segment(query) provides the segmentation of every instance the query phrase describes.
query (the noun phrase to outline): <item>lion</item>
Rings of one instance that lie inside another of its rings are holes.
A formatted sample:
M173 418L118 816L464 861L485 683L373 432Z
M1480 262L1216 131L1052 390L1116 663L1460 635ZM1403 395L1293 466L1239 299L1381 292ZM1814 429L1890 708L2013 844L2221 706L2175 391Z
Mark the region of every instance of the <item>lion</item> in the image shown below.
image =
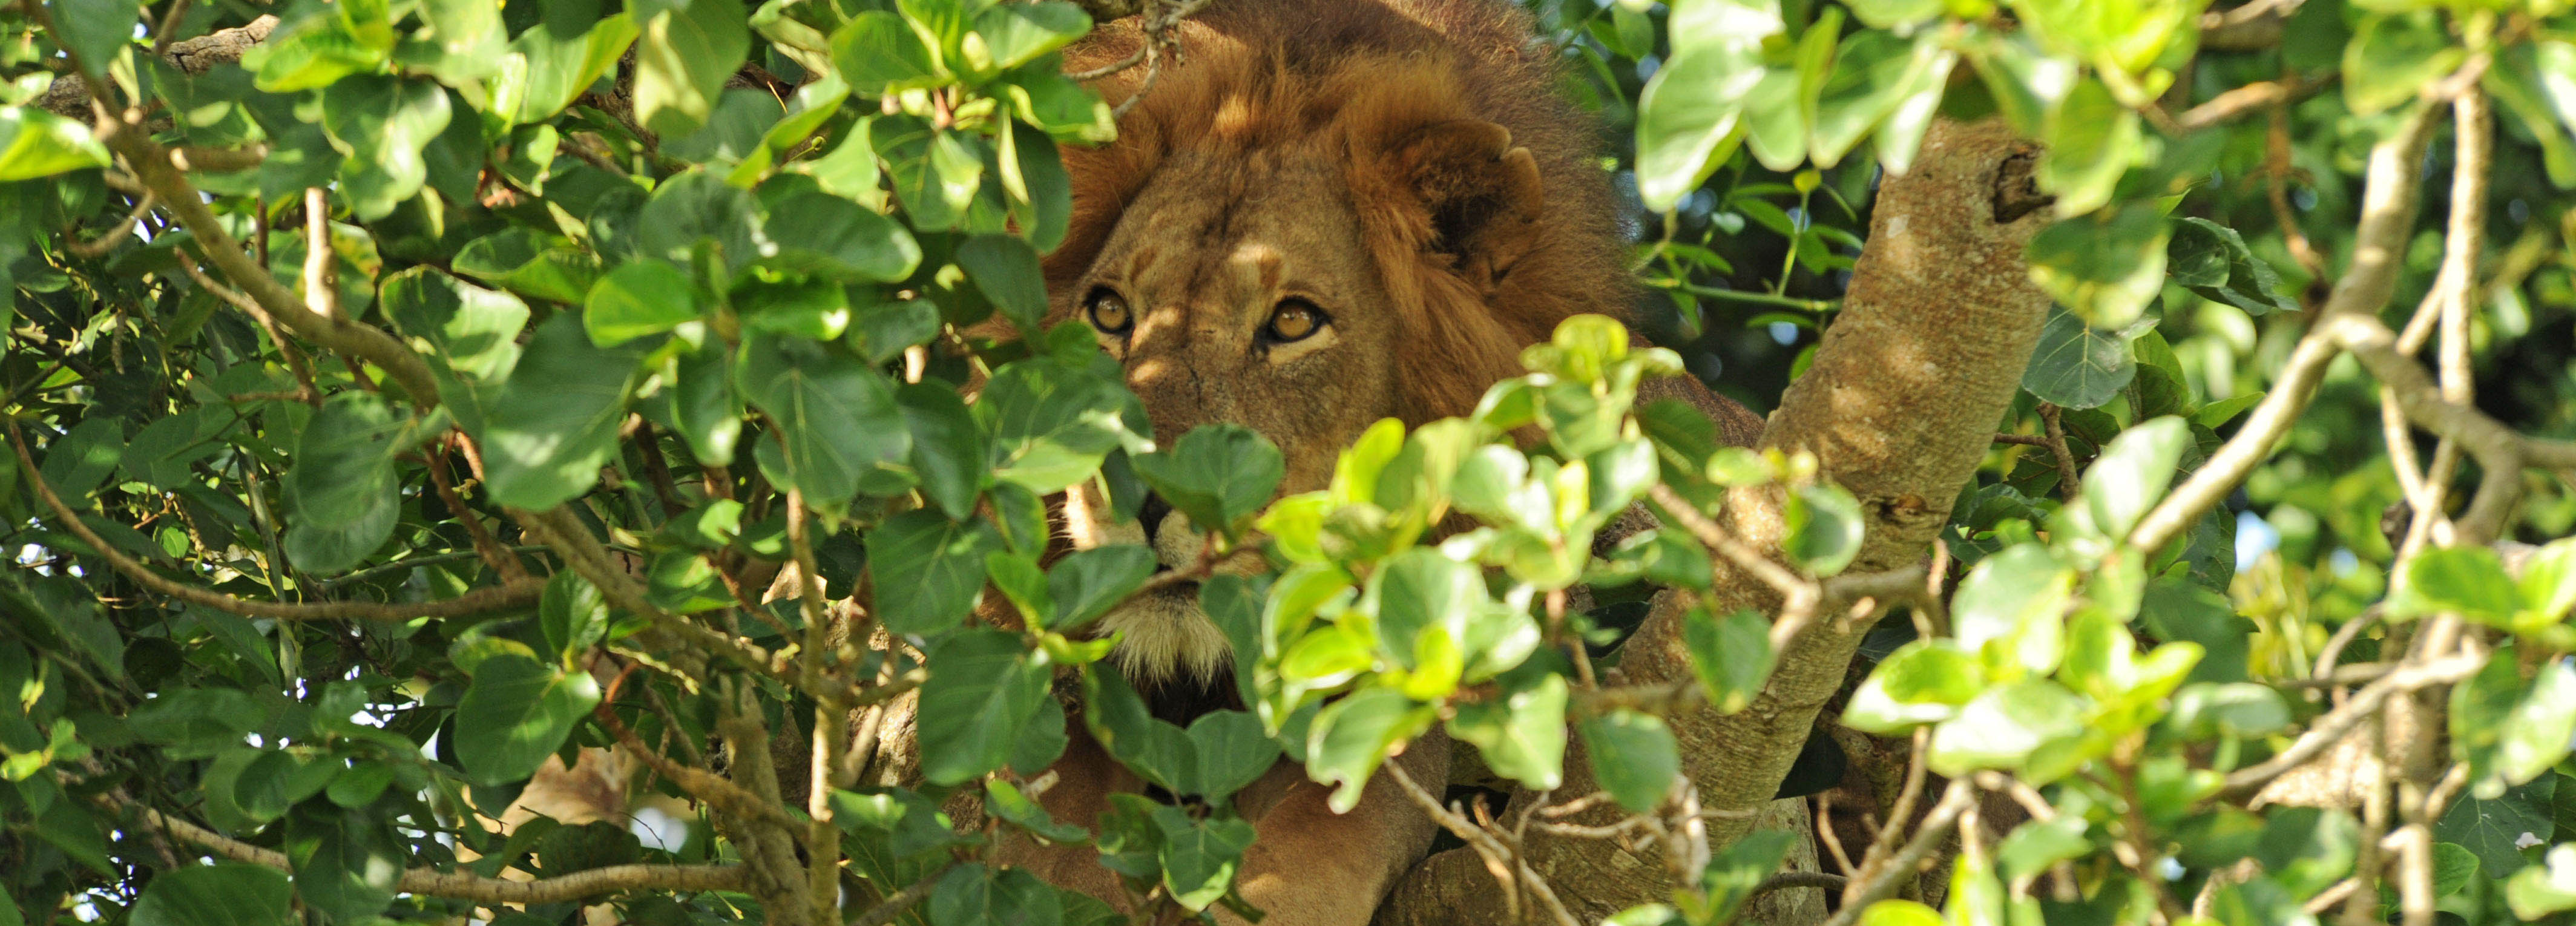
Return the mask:
M1044 258L1050 325L1078 320L1123 367L1156 435L1170 438L1220 421L1254 428L1284 453L1283 495L1326 487L1339 452L1381 418L1414 425L1469 413L1490 384L1520 374L1519 352L1579 313L1628 318L1636 290L1627 268L1625 206L1599 165L1599 127L1555 92L1560 70L1524 11L1504 0L1219 0L1177 26L1160 71L1135 66L1091 82L1108 101L1134 100L1111 144L1063 151L1075 203L1065 242ZM1237 890L1273 926L1365 925L1399 877L1428 853L1436 826L1385 774L1371 780L1350 812L1331 812L1325 787L1285 760L1232 799L1257 833L1237 873ZM1184 724L1207 711L1239 708L1227 640L1199 610L1195 584L1177 584L1132 599L1092 626L1119 641L1109 658L1160 718ZM1136 521L1120 523L1088 483L1051 505L1070 548L1145 543L1169 568L1190 569L1205 545L1183 516L1150 497ZM1054 818L1096 829L1114 794L1149 792L1076 723L1038 801ZM995 859L1127 911L1128 894L1091 846L1045 845L1015 835ZM1678 398L1703 410L1730 444L1751 446L1763 423L1754 414L1685 377L1648 382L1639 399ZM914 698L889 703L868 784L907 785L917 775ZM1065 51L1065 70L1079 73L1133 57L1147 37L1135 17L1107 23ZM1448 780L1450 743L1436 729L1390 760L1434 790ZM616 792L584 795L608 817L624 809L622 777L586 758L568 777L609 777ZM782 793L804 794L802 759L778 761ZM769 584L769 598L796 594L792 566ZM1012 624L996 594L986 596L985 620Z
M1064 151L1075 205L1066 241L1045 259L1051 323L1080 320L1120 364L1160 438L1221 421L1250 427L1278 446L1286 459L1282 495L1325 488L1339 452L1380 418L1412 425L1469 413L1491 383L1520 374L1519 352L1577 313L1628 317L1632 296L1621 201L1598 165L1598 127L1554 91L1559 68L1524 11L1501 0L1222 0L1175 27L1176 49L1160 74L1133 67L1094 82L1108 101L1135 99L1112 144ZM1397 879L1429 850L1436 824L1383 774L1370 782L1350 813L1330 812L1326 788L1286 760L1234 800L1257 831L1236 885L1272 926L1356 926L1367 922ZM1198 609L1195 584L1153 590L1104 617L1097 630L1119 635L1111 659L1161 717L1183 723L1210 710L1237 707L1227 640ZM1080 486L1063 501L1064 530L1075 547L1146 543L1169 568L1190 568L1205 546L1183 516L1149 498L1137 522L1117 523L1095 488ZM1077 728L1041 802L1058 818L1092 826L1115 793L1146 789ZM1121 906L1125 893L1090 848L1019 841L1000 859ZM1131 59L1147 38L1137 18L1110 22L1066 51L1068 73ZM1655 388L1705 409L1731 443L1750 445L1762 424L1748 411L1683 378ZM1436 731L1394 759L1418 782L1446 782L1449 745Z

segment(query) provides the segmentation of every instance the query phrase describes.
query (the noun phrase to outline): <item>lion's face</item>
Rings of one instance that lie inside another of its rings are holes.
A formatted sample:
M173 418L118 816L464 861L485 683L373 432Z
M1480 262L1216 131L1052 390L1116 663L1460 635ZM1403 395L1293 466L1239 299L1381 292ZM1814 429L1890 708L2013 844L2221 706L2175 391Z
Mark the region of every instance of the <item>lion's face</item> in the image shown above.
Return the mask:
M1075 316L1091 326L1104 349L1121 361L1160 441L1169 442L1200 425L1225 422L1251 427L1278 446L1287 465L1282 494L1319 489L1328 483L1337 454L1371 423L1395 413L1393 365L1398 332L1380 270L1365 248L1340 164L1302 151L1263 151L1249 157L1176 157L1130 202L1090 268L1069 291ZM1150 677L1177 667L1205 676L1225 666L1224 640L1197 613L1194 587L1182 586L1111 615L1103 628L1128 633L1121 655L1134 673ZM1168 568L1189 568L1204 548L1203 537L1165 506L1149 504L1140 524L1111 524L1097 496L1083 491L1066 506L1075 544L1150 543Z
M1200 425L1227 421L1253 428L1280 447L1287 461L1285 493L1323 487L1337 450L1393 410L1390 355L1396 330L1378 270L1366 251L1337 166L1299 153L1261 152L1250 158L1191 158L1167 166L1128 209L1088 273L1075 288L1079 317L1089 323L1106 350L1122 362L1160 440L1169 441Z

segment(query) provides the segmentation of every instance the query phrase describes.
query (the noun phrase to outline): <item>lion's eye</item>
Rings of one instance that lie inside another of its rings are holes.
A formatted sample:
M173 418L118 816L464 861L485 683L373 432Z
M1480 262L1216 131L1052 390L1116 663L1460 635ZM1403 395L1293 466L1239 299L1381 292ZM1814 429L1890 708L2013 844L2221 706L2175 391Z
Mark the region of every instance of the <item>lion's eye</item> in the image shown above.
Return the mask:
M1291 298L1280 302L1269 317L1263 332L1267 339L1275 343L1295 342L1311 336L1321 329L1329 320L1320 309L1304 299Z
M1098 330L1106 334L1125 335L1133 326L1132 312L1124 299L1106 287L1095 289L1086 300L1086 310L1090 323Z

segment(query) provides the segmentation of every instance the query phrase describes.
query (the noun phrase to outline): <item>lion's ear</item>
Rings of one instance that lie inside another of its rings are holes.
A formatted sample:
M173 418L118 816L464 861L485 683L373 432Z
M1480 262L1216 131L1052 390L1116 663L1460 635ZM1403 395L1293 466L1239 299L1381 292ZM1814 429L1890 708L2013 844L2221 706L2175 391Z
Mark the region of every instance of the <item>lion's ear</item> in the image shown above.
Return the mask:
M1545 197L1535 161L1527 148L1513 145L1508 128L1485 120L1461 119L1429 124L1398 141L1391 149L1392 167L1407 181L1430 217L1435 237L1429 248L1454 256L1458 270L1472 281L1489 286L1499 282L1535 244Z

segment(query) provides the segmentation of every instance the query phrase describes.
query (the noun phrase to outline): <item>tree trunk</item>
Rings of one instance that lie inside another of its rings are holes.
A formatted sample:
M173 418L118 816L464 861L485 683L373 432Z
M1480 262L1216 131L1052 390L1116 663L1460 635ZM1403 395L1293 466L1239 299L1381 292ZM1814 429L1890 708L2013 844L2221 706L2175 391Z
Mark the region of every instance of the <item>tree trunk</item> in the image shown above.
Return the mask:
M1824 475L1859 498L1869 525L1854 572L1896 569L1921 561L1984 453L2016 390L2050 303L2029 281L2022 248L2051 216L2028 179L2037 148L1990 119L1976 124L1935 123L1911 172L1885 181L1843 310L1828 329L1810 370L1790 388L1763 434L1761 447L1815 453ZM1867 627L1841 617L1847 602L1825 601L1817 623L1787 646L1761 696L1733 716L1698 708L1668 718L1708 820L1713 848L1750 831L1838 686ZM1587 923L1633 904L1666 899L1672 889L1665 865L1603 841L1531 834L1527 847L1531 865ZM1468 849L1426 859L1397 889L1377 919L1388 926L1504 922L1505 894ZM1631 683L1649 684L1690 678L1678 606L1658 607L1626 646L1621 666ZM1736 534L1766 550L1784 533L1777 491L1738 491L1719 516ZM1722 572L1711 605L1722 613L1747 606L1777 613L1779 596L1748 575ZM1577 744L1568 754L1562 795L1584 795L1598 788Z

